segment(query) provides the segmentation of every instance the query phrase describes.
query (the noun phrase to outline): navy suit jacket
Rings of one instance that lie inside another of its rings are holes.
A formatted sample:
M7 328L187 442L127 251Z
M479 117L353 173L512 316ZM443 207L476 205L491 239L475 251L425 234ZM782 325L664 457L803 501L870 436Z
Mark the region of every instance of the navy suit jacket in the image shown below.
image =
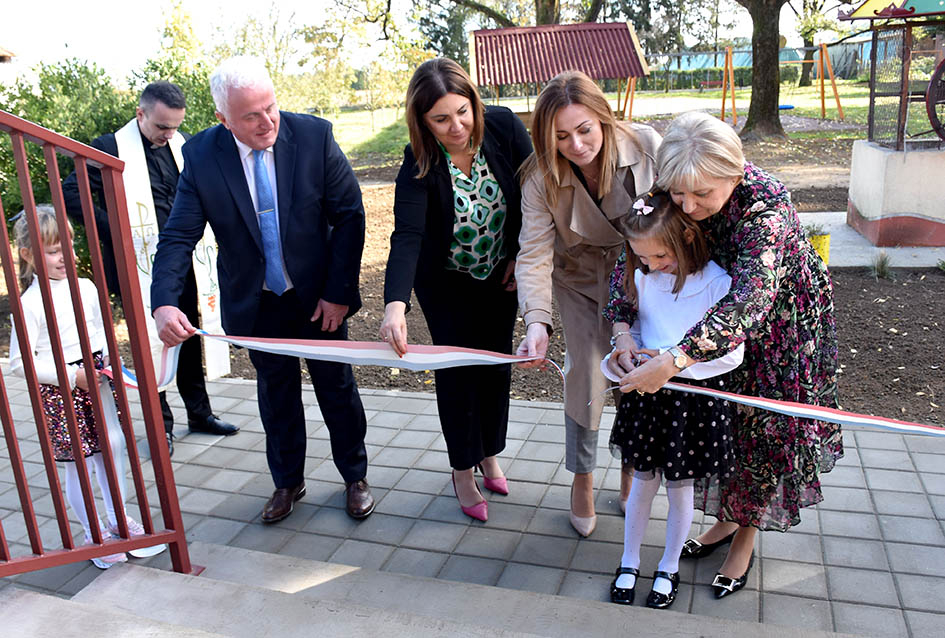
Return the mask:
M319 299L348 306L348 317L361 307L358 282L366 226L360 189L351 166L333 138L330 122L313 116L281 112L280 128L274 150L277 181L278 209L283 258L292 283L307 312L313 314ZM183 148L185 167L180 177L172 211L161 234L154 263L151 292L152 308L177 304L194 248L209 222L218 243L217 260L223 330L230 334L252 335L264 283L265 260L255 211L233 135L220 124L194 136Z

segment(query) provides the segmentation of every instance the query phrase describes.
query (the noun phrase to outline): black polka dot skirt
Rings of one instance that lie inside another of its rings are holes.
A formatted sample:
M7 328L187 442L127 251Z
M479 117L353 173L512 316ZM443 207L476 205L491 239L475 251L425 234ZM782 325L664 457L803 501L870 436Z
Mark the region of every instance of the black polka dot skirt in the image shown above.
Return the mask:
M733 471L732 432L732 419L735 413L734 405L727 401L702 395L664 389L654 394L639 394L632 391L621 398L610 438L610 447L614 457L622 459L623 467L633 467L636 472L649 475L659 471L667 481L691 480L715 476L725 478ZM704 380L678 379L674 381L691 385L728 390L728 374Z

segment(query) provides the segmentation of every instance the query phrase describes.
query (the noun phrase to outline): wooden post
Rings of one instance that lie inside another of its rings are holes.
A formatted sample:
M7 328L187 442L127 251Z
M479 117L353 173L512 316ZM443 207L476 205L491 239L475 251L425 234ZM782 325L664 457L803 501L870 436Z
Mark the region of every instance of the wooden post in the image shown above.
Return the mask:
M840 121L844 121L844 116L842 106L840 102L838 91L835 78L832 67L832 64L829 57L829 53L826 48L826 44L822 43L821 45L826 65L838 110L838 113Z
M622 113L625 109L622 110L621 107L622 78L617 78L616 102L616 106L615 113Z
M720 119L725 120L725 115L727 92L728 69L729 65L729 53L730 49L726 47L724 66L722 76L722 98Z
M826 119L825 100L825 89L824 66L824 55L827 49L822 45L820 52L818 64L818 71L820 82L821 112L822 119Z
M625 118L628 121L632 121L632 115L633 103L635 94L635 90L637 82L637 77L631 77L629 83L630 90L629 97L629 109ZM625 108L627 104L625 99Z
M729 78L729 82L731 89L731 98L733 122L733 127L737 125L737 114L735 101L736 97L734 82L734 63L732 49L731 47L727 47ZM723 92L723 101L725 96Z
M628 101L630 101L630 113L632 117L632 95L635 91L636 79L635 77L628 77L625 96L624 97L623 119L628 119Z

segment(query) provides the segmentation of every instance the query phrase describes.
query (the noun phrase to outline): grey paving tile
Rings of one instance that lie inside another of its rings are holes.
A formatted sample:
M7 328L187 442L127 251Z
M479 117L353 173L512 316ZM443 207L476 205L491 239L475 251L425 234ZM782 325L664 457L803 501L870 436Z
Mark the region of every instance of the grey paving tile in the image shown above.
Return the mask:
M488 526L513 531L522 532L526 530L535 512L534 507L506 503L495 499L502 497L493 498L490 494L489 507L488 511L489 515Z
M836 567L832 567L827 570L828 589L830 600L883 606L898 605L899 600L892 574L887 571L881 571Z
M851 604L840 602L832 603L836 629L839 632L867 636L887 637L896 636L909 636L902 611L898 609L882 608Z
M870 494L873 499L877 513L887 515L918 517L932 517L933 513L929 503L929 500L925 494L871 490Z
M196 488L189 491L180 498L180 506L182 511L198 514L208 514L213 512L216 508L229 499L236 497L241 497L244 495L232 495L228 493Z
M932 547L921 545L904 544L887 542L886 547L892 571L901 573L926 575L933 576L945 574L945 547Z
M923 519L911 517L895 516L884 516L880 515L879 519L885 540L895 542L906 543L929 544L939 546L945 545L945 535L939 522L933 519Z
M824 567L820 565L789 562L767 559L763 559L763 567L762 586L766 593L778 593L824 599L827 593L825 571Z
M514 553L512 561L551 567L563 568L567 567L576 548L577 541L554 537L538 536L525 535L522 539Z
M454 552L458 554L484 558L507 560L513 555L523 535L519 533L495 529L488 527L470 527L455 548Z
M945 460L941 454L912 453L912 458L916 470L920 472L939 473L945 473Z
M542 500L548 488L546 484L521 481L514 481L509 483L509 494L500 498L503 503L511 504L526 505L532 507L536 507ZM496 495L490 495L489 499L497 498Z
M406 413L382 411L374 415L368 422L369 429L374 426L393 428L401 428L407 424L414 416Z
M357 528L359 522L347 515L343 509L339 509L328 507L321 507L312 517L301 530L307 533L322 534L334 536L347 537Z
M306 465L305 478L311 480L322 481L341 484L344 482L336 467L331 460L309 459ZM369 460L371 458L370 449L368 449ZM373 459L369 467L374 467ZM408 451L406 450L401 450L393 449L396 451Z
M829 511L821 511L819 514L822 532L826 535L841 536L849 538L881 539L879 526L875 515L871 514Z
M935 636L937 631L940 633L945 625L945 613L939 613L935 614L931 613L905 610L904 615L908 626L910 630L910 635L917 638L928 636Z
M241 470L251 472L262 473L268 475L269 473L268 463L264 452L260 452L248 450L243 450L241 456L231 463L231 469Z
M391 490L378 501L376 507L376 512L387 514L393 514L399 516L416 517L420 515L429 504L433 498L431 495L417 492L409 492L397 490ZM379 498L375 494L375 499Z
M455 497L451 495L449 496L441 496L434 498L421 517L426 520L435 520L456 523L465 525L474 524L479 525L478 521L474 522L462 512L458 503Z
M509 439L523 440L528 439L531 432L536 426L532 423L526 423L509 421L506 438Z
M929 499L936 518L941 521L945 521L945 496L934 495L930 495Z
M418 549L439 552L452 552L469 527L468 526L420 519L415 522L401 542L402 546Z
M865 468L876 468L892 470L911 471L915 469L911 458L908 452L900 450L872 449L868 449L864 448L859 451L862 466Z
M535 441L525 441L518 452L518 458L524 460L541 461L558 463L563 461L564 457L564 445L557 443L547 443Z
M430 403L434 401L434 397L424 398L401 396L395 396L385 407L385 411L402 412L412 414L416 414L421 413L424 408Z
M421 577L434 578L440 571L448 558L448 554L404 548L400 547L394 550L383 568L384 571L400 573Z
M187 538L189 542L198 541L223 545L227 545L246 527L247 523L239 521L213 517L203 517L187 534Z
M904 436L905 443L909 450L913 452L939 454L945 454L945 438L927 436L915 435L913 436Z
M539 507L530 521L526 531L530 534L537 534L558 536L568 538L575 538L575 532L571 526L569 520L567 513L560 510L541 508Z
M432 432L440 432L442 427L439 418L435 413L433 414L425 413L414 417L404 426L404 429L411 430L416 430ZM435 404L433 404L435 411Z
M793 528L790 532L782 534L761 534L762 557L769 559L777 559L787 561L796 561L821 564L823 560L823 553L818 539L812 539L809 535L796 533Z
M414 465L415 461L419 458L421 453L419 450L407 448L385 448L372 458L370 463L371 467L378 466L387 466L403 468L408 468Z
M188 463L179 465L173 469L175 485L181 486L198 487L214 476L219 471L213 467L197 465Z
M553 594L557 592L566 572L558 569L513 563L509 563L504 570L497 583L498 587L542 593Z
M446 563L440 571L438 577L444 579L486 585L495 585L505 567L505 562L491 559L455 555L449 557Z
M945 474L936 474L925 472L920 472L918 475L924 485L925 489L929 494L940 495L945 495Z
M509 414L509 420L513 421L529 423L538 423L545 411L546 410L539 408L527 407L523 405L512 405L510 405Z
M397 484L406 472L404 468L377 466L369 466L366 478L373 491L374 488L390 488Z
M346 539L330 557L330 562L378 570L382 567L392 553L394 548L388 545L365 542L357 540Z
M448 453L433 450L429 450L422 453L420 457L413 463L413 467L433 471L442 471L450 469Z
M610 602L609 592L610 584L613 579L612 575L595 574L584 572L567 571L559 588L558 595L602 602Z
M865 488L866 484L862 469L858 466L851 466L837 465L832 471L821 476L821 481L824 486L829 486L859 488Z
M540 506L541 510L564 510L565 514L570 508L570 482L567 486L563 485L551 485L547 486L544 496L541 501Z
M248 482L253 479L256 475L250 472L246 472L234 470L218 470L207 479L201 486L202 488L230 492L237 492Z
M220 469L228 468L238 461L247 447L223 447L219 445L213 445L193 458L189 463ZM243 435L237 434L234 438L238 444L244 442L239 440ZM175 454L173 458L175 461L177 457L175 449Z
M870 569L888 570L888 562L883 543L878 540L849 539L840 537L823 537L825 563L832 566L855 567Z
M830 603L824 600L818 600L778 594L764 593L761 598L762 608L762 623L780 625L795 628L828 631L833 631L833 621Z
M438 495L449 486L449 493L452 493L451 480L451 476L449 472L438 472L411 468L406 471L396 485L398 491L405 491L420 492L432 495Z
M942 612L942 602L945 598L945 578L918 575L903 573L893 575L899 587L902 599L908 602L910 608L922 611L928 611L938 613Z
M802 510L800 514L801 518L801 522L790 529L790 533L799 534L815 534L819 535L821 533L820 520L820 512L817 508L809 507ZM807 539L812 542L810 538Z
M375 511L372 515L358 522L357 526L350 532L350 537L360 540L392 545L397 545L403 540L414 523L414 519L398 516L393 516Z
M906 443L903 436L899 434L861 430L855 431L856 445L861 451L865 448L873 448L885 450L906 450Z
M701 584L693 587L691 613L711 617L752 622L759 622L761 605L760 601L761 596L758 591L746 588L734 595L726 597L720 600L715 599L714 594L710 586Z
M398 447L402 447L422 449L426 449L438 436L437 432L421 431L403 430L397 434L393 438L387 445Z
M517 459L511 463L506 471L506 475L509 480L517 481L519 480L543 483L547 483L554 474L558 465L555 463Z
M343 542L342 538L299 532L291 537L280 550L278 554L291 556L308 560L327 561Z
M588 571L606 574L613 574L620 563L623 552L623 546L618 544L586 540L582 540L578 545L569 566L570 570Z
M365 443L373 445L382 446L389 444L392 439L398 434L399 430L391 428L387 428L378 426L372 426L367 429L365 437Z
M565 435L563 421L561 426L544 424L538 424L534 426L528 437L530 441L545 442L550 443L563 444L565 440Z
M102 572L102 571L92 565L90 561L85 561L85 567L75 576L63 585L56 593L63 596L72 597L94 581Z
M916 473L912 471L898 471L866 468L864 472L868 484L871 489L891 490L905 492L922 492L923 488Z
M222 518L227 518L245 522L249 522L258 519L268 499L263 497L259 497L246 494L222 494L226 497L219 501L211 510L197 513L206 514Z
M67 583L89 567L95 569L88 560L23 573L16 578L17 585L25 585L50 592L56 592L62 589Z
M228 545L262 552L277 553L296 532L289 530L279 529L272 526L265 526L258 524L246 525L229 543Z

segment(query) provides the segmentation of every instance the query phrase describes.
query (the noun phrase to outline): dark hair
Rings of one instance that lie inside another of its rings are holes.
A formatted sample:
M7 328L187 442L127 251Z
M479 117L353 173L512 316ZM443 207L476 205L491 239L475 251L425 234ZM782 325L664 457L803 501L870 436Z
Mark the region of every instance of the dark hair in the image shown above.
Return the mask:
M186 100L182 91L177 85L167 81L158 81L148 84L142 92L139 101L139 106L146 111L150 110L159 101L169 108L174 109L182 109L186 108Z
M675 204L667 191L650 191L635 201L633 210L619 221L620 230L626 239L625 248L627 255L627 272L625 278L625 284L628 297L632 303L636 303L636 291L634 282L633 271L639 269L646 273L650 271L633 252L628 241L639 239L653 239L662 243L674 252L677 260L676 279L672 291L677 294L682 288L688 275L698 272L708 263L710 256L706 239L700 227ZM653 209L644 213L645 208L636 208L641 205Z
M474 118L472 132L470 138L470 149L479 148L482 141L484 128L484 106L476 88L463 68L451 59L441 57L428 60L420 65L413 74L407 89L405 111L411 147L418 166L417 178L423 178L439 158L439 151L436 139L424 123L423 116L446 94L454 94L469 98Z

